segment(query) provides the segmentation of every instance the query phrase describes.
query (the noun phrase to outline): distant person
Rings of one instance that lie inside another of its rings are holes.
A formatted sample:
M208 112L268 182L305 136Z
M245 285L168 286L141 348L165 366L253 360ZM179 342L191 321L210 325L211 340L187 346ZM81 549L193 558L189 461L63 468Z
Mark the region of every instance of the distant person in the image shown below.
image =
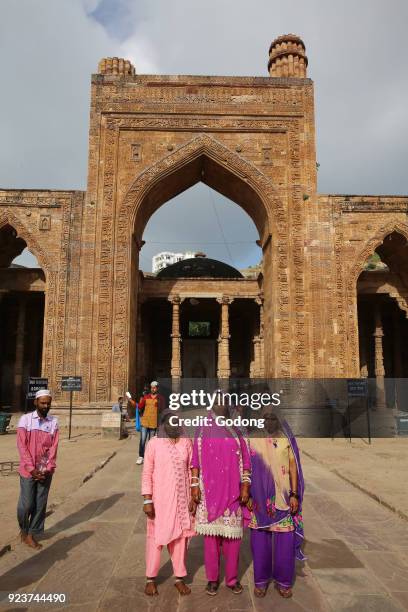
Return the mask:
M113 404L112 408L112 412L121 414L123 420L129 422L130 420L128 412L127 407L128 398L125 399L123 396L119 396L118 399L117 403Z
M145 594L149 596L159 595L155 580L159 572L162 547L166 545L170 555L175 579L175 586L181 595L188 595L192 590L185 584L187 547L190 539L194 534L192 515L195 511L195 505L191 500L191 486L190 465L192 454L192 443L190 439L182 436L182 431L177 422L170 425L169 418L175 416L173 411L167 410L162 413L161 418L160 434L152 439L147 446L143 468L141 492L144 498L143 508L147 518L146 543L146 579Z
M17 516L20 529L21 541L31 548L38 549L43 547L35 538L44 531L44 527L47 503L52 477L56 467L56 460L59 438L58 420L53 416L48 416L52 401L51 392L47 390L38 390L35 396L34 404L35 410L22 416L19 421L17 432L17 445L20 458L19 472L20 476L20 495L17 508Z
M123 397L121 396L119 396L117 402L113 404L112 408L112 412L117 413L121 413L121 406L123 401Z
M146 444L150 438L156 435L159 414L165 409L165 400L163 396L158 393L158 381L152 381L150 385L150 392L145 395L142 395L138 404L138 408L140 416L141 426L141 433L139 447L139 456L136 462L139 465L143 463Z

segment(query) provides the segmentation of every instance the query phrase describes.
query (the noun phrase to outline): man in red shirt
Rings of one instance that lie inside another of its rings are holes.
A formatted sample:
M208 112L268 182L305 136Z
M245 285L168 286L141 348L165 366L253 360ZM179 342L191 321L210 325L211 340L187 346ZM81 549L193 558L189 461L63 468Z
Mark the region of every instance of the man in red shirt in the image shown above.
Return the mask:
M150 386L151 392L142 396L138 404L138 409L140 413L141 431L141 435L139 447L139 457L136 462L138 465L143 464L145 447L148 440L156 434L158 419L158 415L165 409L165 400L164 396L158 393L158 381L152 381Z
M20 477L20 495L17 508L17 516L20 528L21 540L30 547L36 549L42 548L35 536L43 532L46 512L47 501L53 473L56 467L56 460L59 437L58 423L56 417L48 416L52 399L50 390L41 390L36 393L34 402L35 410L21 417L18 424L17 435L17 445L20 457L19 473Z

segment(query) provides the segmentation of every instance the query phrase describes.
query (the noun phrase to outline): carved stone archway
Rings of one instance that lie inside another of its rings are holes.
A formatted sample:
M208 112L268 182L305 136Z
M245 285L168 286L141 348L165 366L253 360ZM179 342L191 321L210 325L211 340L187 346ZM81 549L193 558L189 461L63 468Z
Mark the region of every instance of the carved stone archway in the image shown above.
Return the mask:
M401 235L408 240L408 225L394 220L377 232L365 245L358 255L354 264L349 273L346 288L346 297L347 311L349 315L346 320L347 324L348 352L348 362L350 366L350 376L359 376L359 343L358 322L357 299L357 282L367 260L384 241L387 236L395 232Z
M136 298L138 278L138 253L144 228L148 220L157 209L177 193L190 187L201 180L241 205L253 220L260 235L260 243L265 254L266 250L271 248L271 233L279 237L279 231L284 229L278 220L284 218L284 205L276 193L271 180L253 165L210 136L200 135L156 163L138 176L128 190L119 211L116 231L115 274L115 291L128 298L115 301L113 317L115 328L113 339L112 361L110 365L97 361L101 372L111 369L112 375L111 388L120 389L132 382L134 371L135 339L131 329L130 320L136 320ZM243 192L250 193L256 206L251 206L219 186L216 182L192 175L189 184L185 184L173 194L169 192L161 200L150 197L156 187L177 174L181 176L186 169L192 169L200 160L204 160L219 172L227 174L232 181L239 182ZM272 270L263 270L266 279L265 296L269 295L268 284L272 279ZM123 355L130 355L128 364L124 363ZM266 257L267 262L272 262L272 257Z

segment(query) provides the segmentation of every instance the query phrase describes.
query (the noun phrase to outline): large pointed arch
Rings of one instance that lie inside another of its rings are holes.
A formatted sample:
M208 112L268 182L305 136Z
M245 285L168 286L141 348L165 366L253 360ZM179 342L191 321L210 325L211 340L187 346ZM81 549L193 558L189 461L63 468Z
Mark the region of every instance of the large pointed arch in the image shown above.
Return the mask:
M277 213L281 203L270 179L261 172L257 167L229 149L223 144L207 134L203 134L181 146L136 177L126 194L119 213L118 228L119 233L129 224L135 229L136 239L140 237L148 220L163 203L200 181L204 182L241 206L253 220L259 232L262 243L267 239L272 230L274 209ZM167 182L166 190L157 195L157 186L170 177L177 177L179 181ZM251 207L244 199L250 192L257 206ZM215 164L220 175L216 181L211 163ZM229 182L222 184L222 178L229 177ZM242 192L238 193L236 188L238 184ZM231 179L235 179L235 184Z
M267 266L272 264L272 257L265 255L271 247L272 232L279 238L283 220L285 216L285 206L275 189L270 178L266 177L257 167L209 135L201 134L164 157L135 178L124 197L119 209L115 235L115 256L114 289L124 298L113 303L115 330L112 340L112 349L110 367L98 360L100 375L110 369L112 373L111 389L116 390L123 388L131 382L135 365L131 363L124 363L123 355L127 353L131 356L135 355L134 339L130 331L131 320L135 317L137 309L136 292L139 271L138 254L144 229L152 214L165 202L200 181L231 199L244 209L257 227ZM272 279L272 271L266 277Z

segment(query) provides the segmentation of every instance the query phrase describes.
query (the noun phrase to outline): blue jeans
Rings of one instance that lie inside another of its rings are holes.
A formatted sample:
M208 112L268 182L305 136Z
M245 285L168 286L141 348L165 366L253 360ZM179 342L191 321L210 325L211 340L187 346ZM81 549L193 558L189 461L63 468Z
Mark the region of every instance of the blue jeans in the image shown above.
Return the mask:
M46 513L48 495L53 475L49 474L44 481L37 481L30 477L26 478L20 475L20 496L18 501L17 512L18 522L21 530L26 534L39 534L43 532Z
M139 456L143 458L144 457L145 447L148 440L152 437L156 435L156 433L157 429L149 428L148 428L141 426L141 431L139 447Z

